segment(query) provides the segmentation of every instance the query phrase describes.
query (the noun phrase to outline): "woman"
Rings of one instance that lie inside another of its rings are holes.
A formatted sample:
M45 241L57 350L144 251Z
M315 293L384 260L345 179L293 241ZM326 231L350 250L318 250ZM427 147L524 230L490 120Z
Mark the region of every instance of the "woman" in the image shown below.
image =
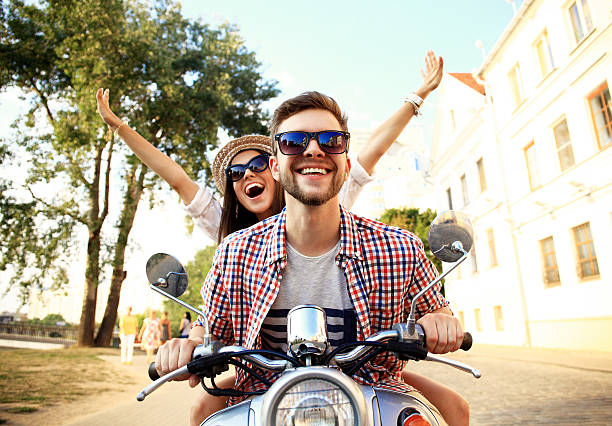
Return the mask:
M109 91L100 89L97 93L98 112L110 129L121 137L135 154L175 190L186 205L186 210L204 232L212 239L219 241L227 235L280 212L285 203L279 186L274 180L267 165L267 156L272 154L269 137L259 135L248 135L229 141L216 155L212 168L214 181L223 198L223 208L208 190L191 180L180 166L152 145L118 118L110 109L108 103ZM406 102L389 119L376 129L357 157L357 161L353 161L349 177L339 195L340 204L350 209L364 185L371 180L375 165L400 134L415 113L412 103ZM425 83L414 93L424 100L439 84L443 74L443 58L438 58L429 50L425 59L425 72L421 71ZM225 406L225 399L204 394L191 409L191 424L198 424L207 416ZM426 387L439 390L444 397L440 399L442 406L438 406L444 417L454 417L453 411L456 405L468 406L465 400L458 394L440 385ZM404 380L410 383L426 378L403 371ZM233 379L229 378L221 382L220 387L232 387ZM448 423L466 424L468 420L452 421L447 418ZM423 393L431 401L438 398ZM423 381L418 383L431 384Z
M141 340L141 348L146 351L146 362L148 366L153 360L155 351L161 344L161 333L162 331L160 322L156 315L156 311L151 309L149 317L145 319L139 334L139 340Z
M163 315L161 320L160 323L162 329L161 342L162 345L167 341L171 339L171 334L172 336L171 330L169 316L168 312L163 312Z
M190 330L191 332L191 315L189 311L185 312L184 316L181 320L179 327L179 333L181 338L187 338L189 335Z

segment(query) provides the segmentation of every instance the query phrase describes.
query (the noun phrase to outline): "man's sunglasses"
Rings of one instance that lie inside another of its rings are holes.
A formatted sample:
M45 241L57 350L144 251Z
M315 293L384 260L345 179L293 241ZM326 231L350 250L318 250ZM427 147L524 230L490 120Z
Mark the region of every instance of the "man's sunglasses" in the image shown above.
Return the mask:
M349 132L330 130L315 132L291 131L275 134L274 139L278 144L280 151L286 155L297 155L302 153L306 150L311 138L315 138L321 150L328 154L340 154L348 151L350 135Z
M246 164L235 164L228 166L225 170L226 175L232 182L236 182L240 180L244 175L247 169L252 170L250 171L258 173L262 172L268 168L268 162L269 156L266 154L261 154L254 157Z

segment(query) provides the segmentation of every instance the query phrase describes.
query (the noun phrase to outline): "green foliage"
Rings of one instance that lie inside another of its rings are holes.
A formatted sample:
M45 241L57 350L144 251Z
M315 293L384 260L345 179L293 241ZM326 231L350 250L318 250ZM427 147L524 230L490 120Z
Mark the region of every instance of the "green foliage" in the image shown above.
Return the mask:
M201 286L212 265L212 261L216 246L209 246L196 253L193 260L188 262L185 266L189 281L189 285L186 291L179 299L195 307L202 305L202 300L200 294ZM178 336L178 330L180 322L184 315L184 313L187 309L176 303L169 300L164 300L164 310L168 312L172 327L173 338ZM195 320L197 314L191 313L192 320Z
M61 314L49 314L44 317L42 321L41 322L55 325L58 322L65 322L65 320Z
M436 216L436 212L429 209L422 212L415 208L406 208L398 209L392 208L385 211L379 219L381 222L407 230L419 237L423 243L426 255L434 264L439 272L442 270L442 262L434 256L431 252L428 239L429 226ZM444 286L441 288L444 294ZM444 285L444 280L441 281Z
M194 178L202 171L210 183L210 166L205 154L218 145L217 133L221 127L230 135L264 132L268 114L262 108L262 103L277 95L276 82L263 80L255 54L246 48L236 29L229 24L214 28L202 22L184 19L178 3L168 0L154 2L113 0L86 2L74 0L50 0L26 4L20 0L0 1L0 90L14 86L32 95L30 112L16 123L18 133L0 150L3 156L19 151L27 154L26 192L32 197L18 200L10 191L15 184L10 178L0 182L0 228L3 236L0 269L14 272L11 283L21 285L24 302L30 289L42 286L51 280L58 286L67 281L66 268L76 250L85 250L75 235L87 231L86 301L81 326L93 330L96 290L105 270L111 267L121 278L126 247L140 197L146 193L152 201L159 178L145 169L121 141L113 141L96 112L95 92L98 87L110 88L112 109L159 149L172 157ZM111 201L121 212L114 226L106 224Z

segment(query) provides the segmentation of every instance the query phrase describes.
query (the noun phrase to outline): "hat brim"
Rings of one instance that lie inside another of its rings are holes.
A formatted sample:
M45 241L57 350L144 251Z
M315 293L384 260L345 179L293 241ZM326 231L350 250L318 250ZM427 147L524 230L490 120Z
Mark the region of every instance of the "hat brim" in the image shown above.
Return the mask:
M246 135L230 141L222 147L215 157L212 167L212 174L217 188L223 196L226 183L225 169L226 170L234 156L243 151L248 150L256 150L272 155L271 139L267 136L259 135Z

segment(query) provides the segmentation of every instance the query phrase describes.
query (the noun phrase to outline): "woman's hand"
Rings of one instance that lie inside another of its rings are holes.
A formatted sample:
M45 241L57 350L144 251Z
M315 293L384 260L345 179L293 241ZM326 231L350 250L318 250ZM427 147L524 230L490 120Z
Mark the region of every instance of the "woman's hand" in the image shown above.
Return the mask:
M105 89L99 88L96 93L97 107L97 111L101 117L104 122L110 127L111 131L114 131L122 122L112 111L109 106L109 89Z
M443 74L443 61L442 57L437 57L432 50L429 50L425 58L425 70L420 70L423 78L423 84L419 90L416 93L423 98L429 94L429 93L437 88L441 81Z

